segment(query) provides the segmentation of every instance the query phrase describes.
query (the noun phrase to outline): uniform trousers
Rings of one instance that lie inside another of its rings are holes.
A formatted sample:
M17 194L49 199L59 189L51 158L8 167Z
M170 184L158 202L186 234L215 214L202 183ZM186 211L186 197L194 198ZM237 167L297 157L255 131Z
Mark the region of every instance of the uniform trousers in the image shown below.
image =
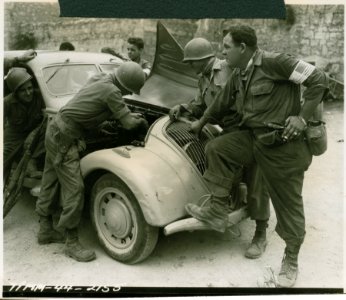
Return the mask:
M45 142L46 151L45 166L43 174L41 191L36 206L36 212L41 216L47 216L55 214L61 206L62 210L57 227L63 229L70 229L75 228L79 225L84 203L84 185L80 167L80 161L77 143L73 143L68 149L60 165L55 165L54 161L59 153L61 134L59 129L54 120L47 128Z
M209 182L213 194L218 194L227 193L235 178L242 166L252 166L256 163L265 181L275 212L277 220L276 230L279 235L287 244L294 245L298 245L302 244L305 236L305 223L304 208L302 196L304 173L308 168L312 160L312 156L309 151L306 143L302 137L279 146L269 147L262 144L257 140L251 130L241 130L222 135L209 142L206 147L207 168L203 176Z

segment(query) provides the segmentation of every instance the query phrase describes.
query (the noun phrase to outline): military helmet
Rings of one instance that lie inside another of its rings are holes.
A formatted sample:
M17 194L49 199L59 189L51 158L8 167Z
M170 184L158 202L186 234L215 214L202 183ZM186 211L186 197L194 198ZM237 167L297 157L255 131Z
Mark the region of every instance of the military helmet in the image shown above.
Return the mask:
M8 87L12 92L16 92L18 88L28 81L32 79L32 77L27 71L25 68L15 67L16 68L11 68L8 73L5 77L5 80Z
M145 75L141 67L138 63L132 62L126 62L119 66L115 72L115 75L120 84L126 89L136 94L140 94L140 90L143 86L145 81Z
M215 55L211 44L209 41L203 38L195 38L193 39L187 43L184 49L184 57L183 62L187 62L193 60L201 60Z

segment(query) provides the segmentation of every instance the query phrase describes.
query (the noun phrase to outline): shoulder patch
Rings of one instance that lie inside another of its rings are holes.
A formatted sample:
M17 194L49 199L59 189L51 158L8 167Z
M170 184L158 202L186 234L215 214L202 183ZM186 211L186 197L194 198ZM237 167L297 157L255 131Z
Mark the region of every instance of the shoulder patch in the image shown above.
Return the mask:
M301 60L299 60L298 63L292 73L289 78L289 80L297 84L302 84L312 73L315 69L315 66Z

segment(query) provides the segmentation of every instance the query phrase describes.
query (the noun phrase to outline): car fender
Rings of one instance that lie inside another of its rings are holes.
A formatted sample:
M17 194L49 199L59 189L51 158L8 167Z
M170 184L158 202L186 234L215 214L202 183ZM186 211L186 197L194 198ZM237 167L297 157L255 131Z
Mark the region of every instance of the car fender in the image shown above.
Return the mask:
M200 175L198 176L195 169L184 158L180 157L181 154L168 147L167 148L163 157L159 155L149 147L147 148L131 146L124 146L111 149L100 150L89 154L81 159L81 170L84 177L93 172L99 170L107 171L114 174L127 184L137 199L147 222L151 225L156 226L164 226L187 215L184 206L190 202L198 202L201 196L207 194L208 190ZM161 142L157 139L157 147L154 140L151 144L155 148L163 146Z

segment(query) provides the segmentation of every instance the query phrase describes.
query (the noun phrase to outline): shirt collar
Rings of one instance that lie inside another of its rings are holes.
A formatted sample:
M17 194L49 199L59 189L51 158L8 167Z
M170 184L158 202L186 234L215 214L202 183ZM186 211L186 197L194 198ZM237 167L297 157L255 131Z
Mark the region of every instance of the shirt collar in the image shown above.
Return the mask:
M240 73L242 77L246 77L249 71L252 67L254 65L254 61L255 57L257 54L257 50L256 50L250 59L245 69L246 70L241 70Z

